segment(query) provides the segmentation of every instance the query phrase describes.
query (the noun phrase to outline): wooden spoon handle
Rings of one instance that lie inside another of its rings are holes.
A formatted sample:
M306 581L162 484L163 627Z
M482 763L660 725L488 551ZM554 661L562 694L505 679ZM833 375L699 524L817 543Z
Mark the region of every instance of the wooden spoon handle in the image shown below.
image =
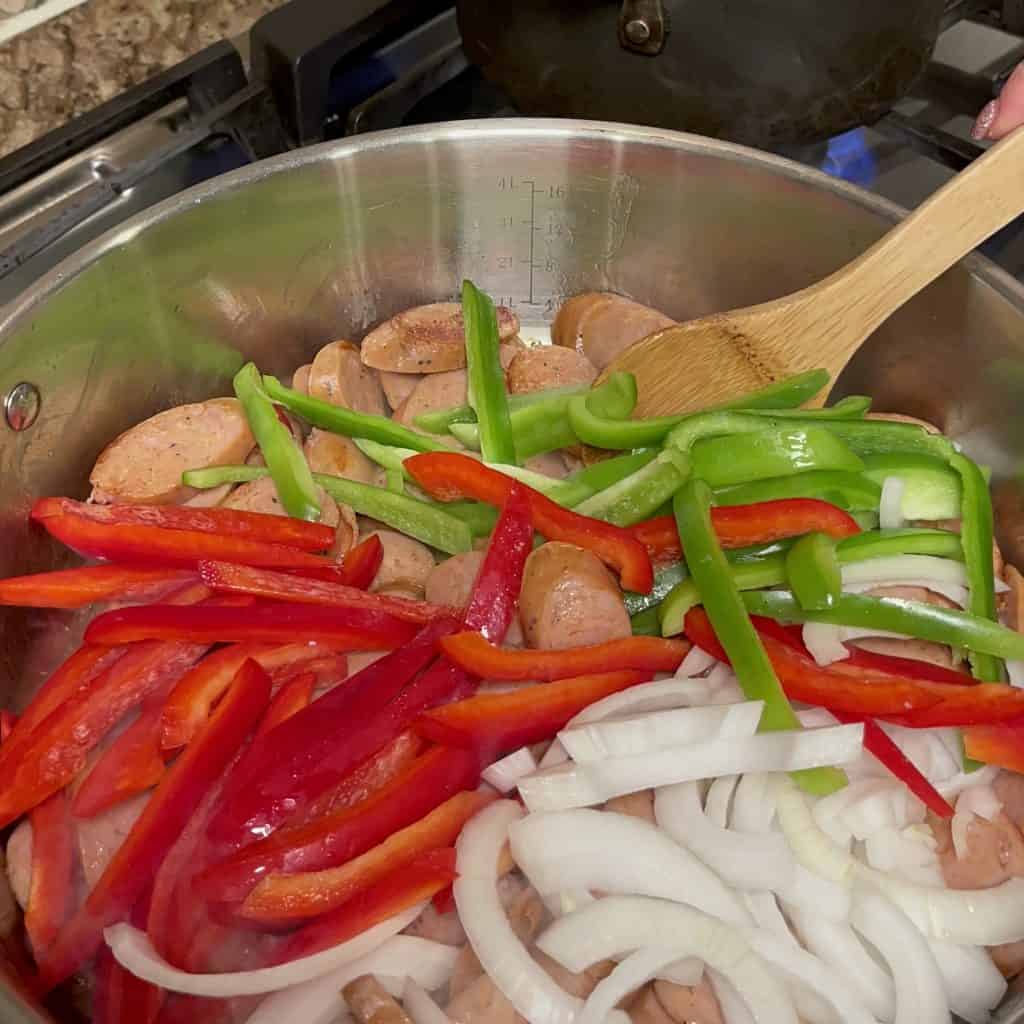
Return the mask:
M821 364L841 368L866 337L906 301L1024 211L1024 127L1006 137L941 188L856 260L803 292L816 320L828 320L843 325L821 338L832 351L819 353Z

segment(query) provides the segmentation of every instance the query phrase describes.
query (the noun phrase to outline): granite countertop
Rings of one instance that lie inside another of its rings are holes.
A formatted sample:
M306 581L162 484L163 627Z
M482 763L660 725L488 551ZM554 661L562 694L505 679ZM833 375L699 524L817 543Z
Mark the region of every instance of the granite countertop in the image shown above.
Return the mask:
M176 64L214 42L242 34L262 15L285 0L89 0L84 4L0 45L0 156L10 152L157 73Z

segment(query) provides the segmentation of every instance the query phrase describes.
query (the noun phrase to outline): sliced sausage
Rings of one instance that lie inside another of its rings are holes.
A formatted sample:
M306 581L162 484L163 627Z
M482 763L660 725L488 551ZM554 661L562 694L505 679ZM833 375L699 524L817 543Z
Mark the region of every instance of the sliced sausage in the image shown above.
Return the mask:
M229 496L234 488L234 484L229 483L198 491L191 497L181 503L186 506L206 508L218 506Z
M568 470L566 462L561 453L556 451L539 454L528 459L524 463L524 467L530 470L555 479L562 479L568 475Z
M937 844L937 852L944 879L949 887L955 889L987 888L1001 884L1013 877L1024 877L1024 836L1003 810L991 821L975 816L968 825L966 851L962 858L958 858L952 840L950 820L929 819Z
M619 587L603 563L592 553L573 545L549 541L533 551L527 559L520 596L520 614L527 643L533 648L569 648L631 635L631 625Z
M553 344L573 349L585 356L598 371L605 369L619 354L631 345L653 333L673 325L675 321L656 310L615 294L606 292L589 292L574 297L563 303L552 325L551 332Z
M603 807L604 810L638 818L653 824L657 824L654 809L654 794L652 790L643 790L638 792L616 797L606 802Z
M1001 771L992 783L993 788L1003 807L1004 813L1020 828L1024 828L1024 775L1008 771Z
M525 393L575 385L591 385L597 376L597 370L586 356L574 349L558 346L538 346L525 349L513 359L507 370L508 389L512 393Z
M916 417L898 413L870 412L865 415L865 419L870 419L903 423L907 423L924 428L929 434L942 434L940 428L925 420Z
M412 1024L411 1020L398 1003L373 975L368 974L358 977L342 987L342 995L356 1018L362 1024Z
M415 417L426 412L445 409L465 404L467 400L467 371L460 369L440 373L425 375L405 400L395 411L392 418L396 421L408 426L413 426Z
M19 823L8 839L6 850L6 869L11 891L22 909L27 908L32 872L32 827L30 821L26 818Z
M311 365L308 381L308 390L310 395L334 405L341 406L360 412L382 415L388 414L383 390L376 372L363 364L358 347L347 341L335 341L321 348Z
M364 338L361 351L363 363L369 367L397 373L433 373L462 368L466 366L464 325L460 303L442 302L417 307L398 314L374 329ZM499 305L497 312L500 340L505 341L515 336L519 328L518 317L509 309Z
M457 914L453 912L441 914L429 902L424 910L415 921L404 930L404 934L410 935L451 946L460 946L466 942L466 935Z
M425 600L429 603L463 609L467 603L484 558L483 552L474 551L456 554L435 565L430 572L425 582Z
M305 395L309 393L309 384L312 367L312 364L304 364L295 371L292 378L291 387L293 390Z
M383 549L383 559L370 590L376 592L398 593L422 599L426 581L435 564L429 549L423 544L396 531L388 529L372 530L380 539Z
M705 975L696 986L684 986L657 979L653 984L654 994L675 1024L725 1024L716 995Z
M156 504L186 500L196 494L196 490L182 486L181 477L184 470L242 463L256 444L240 405L234 398L220 398L170 409L151 417L122 434L107 446L96 461L91 474L92 500L104 503L118 502Z
M532 957L561 988L571 995L584 1000L588 998L598 983L610 974L615 966L614 961L601 961L578 973L571 972L539 949L534 948L530 951Z
M1024 577L1013 565L1005 565L1002 575L1010 589L1005 595L1005 610L1006 624L1012 629L1020 633L1024 633Z
M303 447L305 456L312 472L339 477L372 485L376 479L376 466L357 446L351 438L313 428Z
M423 380L425 375L412 373L395 373L387 371L379 371L380 381L388 404L392 410L398 409L419 383Z
M898 639L886 637L860 639L853 642L854 646L879 654L927 662L948 668L952 666L952 655L948 646L917 639ZM957 605L944 596L924 588L911 586L886 586L871 589L868 593L874 596L896 598L929 604L952 609L958 609Z

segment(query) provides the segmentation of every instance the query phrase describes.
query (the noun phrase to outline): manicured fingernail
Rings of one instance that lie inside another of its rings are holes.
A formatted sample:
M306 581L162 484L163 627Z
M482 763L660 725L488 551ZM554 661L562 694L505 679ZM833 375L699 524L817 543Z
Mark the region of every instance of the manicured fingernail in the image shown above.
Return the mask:
M998 111L998 101L995 98L986 104L978 115L971 132L973 138L980 141L987 137L990 129L996 118Z

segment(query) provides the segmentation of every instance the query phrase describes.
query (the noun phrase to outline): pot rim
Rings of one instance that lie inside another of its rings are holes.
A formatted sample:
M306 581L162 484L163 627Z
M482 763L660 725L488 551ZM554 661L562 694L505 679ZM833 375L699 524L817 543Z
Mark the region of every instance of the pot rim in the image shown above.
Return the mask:
M614 122L564 118L489 118L390 129L307 146L258 161L201 182L135 214L79 248L33 282L20 296L0 308L0 346L41 304L109 252L186 209L280 173L312 165L326 159L343 160L360 152L452 141L511 137L633 142L705 154L768 170L782 178L818 187L894 224L910 212L904 207L860 187L793 160L747 146L678 131ZM1024 313L1024 284L986 257L975 252L961 261L972 275L989 286Z

